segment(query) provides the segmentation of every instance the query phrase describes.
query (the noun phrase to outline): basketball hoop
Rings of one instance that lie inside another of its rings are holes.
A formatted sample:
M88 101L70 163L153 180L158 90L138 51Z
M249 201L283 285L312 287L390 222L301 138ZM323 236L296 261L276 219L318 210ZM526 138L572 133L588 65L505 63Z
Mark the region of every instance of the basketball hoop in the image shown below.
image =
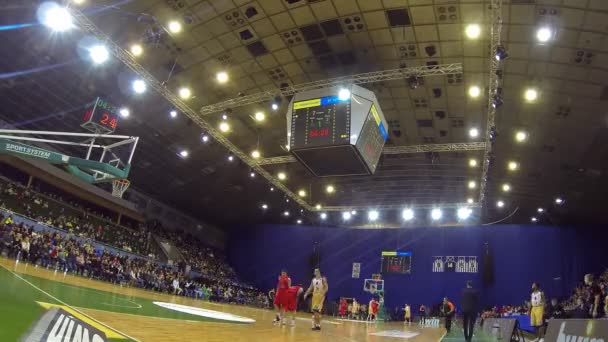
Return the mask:
M120 198L122 198L124 192L128 189L130 185L130 181L127 179L116 179L112 180L112 196Z

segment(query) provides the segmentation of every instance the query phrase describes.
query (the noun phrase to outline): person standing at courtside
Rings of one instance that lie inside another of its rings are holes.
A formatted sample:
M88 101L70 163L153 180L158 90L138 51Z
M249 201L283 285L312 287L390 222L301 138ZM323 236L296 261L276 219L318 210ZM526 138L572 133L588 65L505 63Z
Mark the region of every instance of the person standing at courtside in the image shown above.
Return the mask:
M473 288L472 281L468 280L466 284L466 288L462 290L461 302L463 317L463 321L464 335L465 341L470 342L472 341L473 333L477 315L478 311L479 301L479 292Z
M533 342L538 341L542 341L542 329L544 312L545 298L544 294L541 289L539 283L535 282L532 285L531 303L530 318L531 326L535 328L537 337Z

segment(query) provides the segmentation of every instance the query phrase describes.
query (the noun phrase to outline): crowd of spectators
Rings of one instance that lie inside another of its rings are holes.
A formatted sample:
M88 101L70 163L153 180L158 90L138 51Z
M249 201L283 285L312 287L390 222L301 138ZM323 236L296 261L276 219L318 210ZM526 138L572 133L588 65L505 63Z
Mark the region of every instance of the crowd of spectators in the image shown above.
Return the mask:
M0 208L6 211L0 211L0 253L4 251L10 257L40 266L95 279L156 291L220 302L241 304L269 308L271 304L266 294L239 281L234 271L227 263L221 254L211 248L199 246L195 237L182 231L166 230L157 220L132 230L105 222L86 210L72 210L84 207L75 203L60 203L60 196L50 196L0 178ZM155 245L152 234L170 241L179 249L182 259L177 265L171 266L160 263L150 251L150 246ZM51 228L39 232L25 225L15 223L10 215L12 211ZM131 253L149 256L140 258L126 253L115 252L95 242L102 242L108 246Z
M545 303L545 319L563 319L574 318L578 319L601 318L608 318L608 269L598 276L600 277L595 277L591 274L585 275L584 281L578 284L567 299L561 301L556 298L552 298ZM483 311L481 315L482 320L486 318L495 318L506 317L514 315L527 315L532 307L529 301L525 301L522 305L513 305L489 308Z

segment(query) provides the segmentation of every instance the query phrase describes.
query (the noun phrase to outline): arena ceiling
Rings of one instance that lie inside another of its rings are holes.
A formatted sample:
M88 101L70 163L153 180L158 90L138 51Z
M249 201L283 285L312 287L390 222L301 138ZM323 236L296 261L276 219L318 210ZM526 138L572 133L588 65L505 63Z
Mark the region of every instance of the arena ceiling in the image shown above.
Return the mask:
M456 223L455 210L472 199L474 207L472 222L528 223L533 218L545 223L603 222L602 203L606 199L608 67L608 2L601 0L513 0L509 1L373 0L129 0L109 2L89 1L73 6L75 13L80 11L118 46L128 52L133 43L143 46L143 55L114 56L102 65L94 66L82 52L96 35L94 28L55 33L36 23L37 0L2 9L3 22L12 24L0 31L3 44L0 51L2 69L0 118L11 128L78 132L83 106L99 95L131 109L130 118L122 120L116 133L141 137L130 176L133 187L197 217L223 227L253 223L321 223L320 213L329 214L324 224L361 226L368 225L367 210L380 209L379 227ZM462 72L420 78L416 88L408 77L361 84L376 93L389 125L389 137L379 168L373 176L315 178L298 162L284 162L288 157L285 114L289 96L265 96L261 102L243 100L262 91L280 95L282 89L336 77L394 69L430 67L461 64ZM164 97L149 80L146 94L134 94L130 86L140 65L156 79ZM494 47L498 37L509 58L496 63ZM430 223L429 210L435 207L446 208L443 220ZM403 223L401 208L415 207L415 223ZM471 40L464 32L469 24L480 25L480 37ZM279 172L285 172L287 194L272 183ZM174 95L182 86L190 88L193 96L185 101ZM493 118L490 93L498 93L501 101ZM548 41L540 43L536 36L538 28L549 28ZM228 145L245 156L230 163ZM231 130L225 134L217 129L225 114ZM168 26L173 19L182 25L181 33L171 33ZM342 212L349 209L359 213L346 223L342 219ZM226 72L230 80L223 84L216 79L217 72ZM528 88L538 91L534 101L524 99ZM514 135L519 131L528 133L525 142L517 142ZM472 86L480 87L481 95L475 98L468 94ZM254 113L261 111L267 116L263 122L256 121ZM480 137L469 137L470 128L479 128ZM248 156L259 149L263 158L255 160ZM490 160L487 174L482 171L486 156ZM518 162L518 170L509 171L508 163ZM335 187L333 195L324 191L329 184ZM300 189L306 190L306 197L297 200ZM479 195L486 174L484 198ZM184 149L190 153L186 159L178 155ZM207 133L211 138L206 143L200 140ZM179 108L176 119L168 113Z

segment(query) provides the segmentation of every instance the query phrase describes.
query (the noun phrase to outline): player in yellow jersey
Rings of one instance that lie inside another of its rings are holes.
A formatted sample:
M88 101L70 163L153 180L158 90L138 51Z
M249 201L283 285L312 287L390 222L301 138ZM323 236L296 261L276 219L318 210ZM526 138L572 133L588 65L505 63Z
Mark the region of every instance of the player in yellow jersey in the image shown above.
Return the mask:
M542 341L542 329L544 312L544 308L545 302L544 293L541 291L540 286L537 282L532 283L531 305L530 316L530 320L531 326L536 329L537 338L532 341Z
M327 279L321 275L320 269L316 268L314 272L314 277L311 283L303 298L306 299L311 292L312 294L312 301L311 310L313 314L312 330L321 330L321 315L325 296L328 290L328 286Z

